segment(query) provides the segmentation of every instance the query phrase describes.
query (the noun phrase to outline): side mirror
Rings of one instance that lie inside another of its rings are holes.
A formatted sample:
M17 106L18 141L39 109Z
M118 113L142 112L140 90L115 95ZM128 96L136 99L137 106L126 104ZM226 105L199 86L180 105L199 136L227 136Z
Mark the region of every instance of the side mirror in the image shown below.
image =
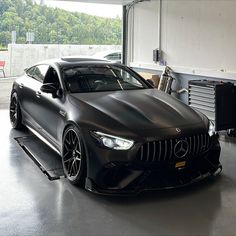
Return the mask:
M45 83L47 84L43 84L40 89L42 92L52 94L54 96L56 95L58 88L54 85L56 84L50 83Z

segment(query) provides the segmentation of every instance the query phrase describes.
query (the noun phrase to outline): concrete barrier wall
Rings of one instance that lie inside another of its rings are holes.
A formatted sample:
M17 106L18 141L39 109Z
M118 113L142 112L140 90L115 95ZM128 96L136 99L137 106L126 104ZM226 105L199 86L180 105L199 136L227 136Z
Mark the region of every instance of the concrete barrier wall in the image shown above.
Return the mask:
M6 76L17 76L22 74L24 69L40 61L53 58L57 58L67 56L90 56L94 54L102 51L115 50L121 50L121 46L117 45L57 45L23 44L8 44L8 51L0 51L0 60L5 60L6 62L5 73L6 71ZM1 73L0 76L1 78Z

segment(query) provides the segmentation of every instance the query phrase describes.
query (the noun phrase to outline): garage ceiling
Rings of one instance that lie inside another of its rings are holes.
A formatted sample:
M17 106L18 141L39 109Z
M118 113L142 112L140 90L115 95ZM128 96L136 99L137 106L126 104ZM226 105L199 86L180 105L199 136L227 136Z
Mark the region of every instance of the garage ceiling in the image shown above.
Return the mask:
M110 4L114 4L125 5L133 1L134 0L67 0L69 1L78 2L91 3L95 3ZM64 0L60 0L58 1L62 1Z

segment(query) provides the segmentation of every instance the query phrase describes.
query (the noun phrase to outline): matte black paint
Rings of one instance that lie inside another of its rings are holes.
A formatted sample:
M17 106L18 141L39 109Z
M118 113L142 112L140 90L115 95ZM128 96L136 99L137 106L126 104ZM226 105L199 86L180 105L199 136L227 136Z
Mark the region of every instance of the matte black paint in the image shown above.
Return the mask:
M84 140L87 156L87 174L86 189L93 191L97 191L105 193L115 192L127 192L135 190L128 187L136 181L138 185L134 189L144 190L143 182L138 180L141 177L145 179L145 176L154 170L165 169L160 166L150 165L135 165L135 159L139 149L145 142L163 139L178 138L185 137L194 134L208 132L208 121L206 117L198 113L189 107L173 97L155 89L144 80L150 89L125 91L83 93L71 94L67 92L63 80L62 72L64 68L76 66L81 64L86 65L109 65L109 62L77 59L70 59L70 61L62 60L56 60L48 61L42 64L48 64L56 70L59 76L62 94L61 96L55 97L40 90L42 83L26 75L26 74L16 80L13 85L13 91L16 91L18 95L24 123L37 131L55 147L60 153L62 150L62 141L63 133L67 126L74 123L79 129ZM98 131L134 140L136 144L128 151L116 151L103 148L97 145L94 139L91 135L90 131ZM220 166L219 160L220 148L218 140L213 136L214 141L209 152L205 154L204 158L212 161L214 165L206 166L207 170L204 172L214 173ZM120 180L116 182L110 183L111 173L117 173L123 175ZM125 68L127 67L117 64L115 66ZM176 128L182 129L180 133L176 131ZM171 173L171 170L166 170L165 173ZM185 184L195 182L192 180Z

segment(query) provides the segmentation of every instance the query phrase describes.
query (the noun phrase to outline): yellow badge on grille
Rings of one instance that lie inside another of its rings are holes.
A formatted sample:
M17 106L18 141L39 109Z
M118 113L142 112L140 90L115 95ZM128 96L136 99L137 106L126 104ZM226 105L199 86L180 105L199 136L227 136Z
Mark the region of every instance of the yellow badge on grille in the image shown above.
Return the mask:
M175 166L175 168L182 168L186 166L186 161L181 161L183 162L177 162Z

